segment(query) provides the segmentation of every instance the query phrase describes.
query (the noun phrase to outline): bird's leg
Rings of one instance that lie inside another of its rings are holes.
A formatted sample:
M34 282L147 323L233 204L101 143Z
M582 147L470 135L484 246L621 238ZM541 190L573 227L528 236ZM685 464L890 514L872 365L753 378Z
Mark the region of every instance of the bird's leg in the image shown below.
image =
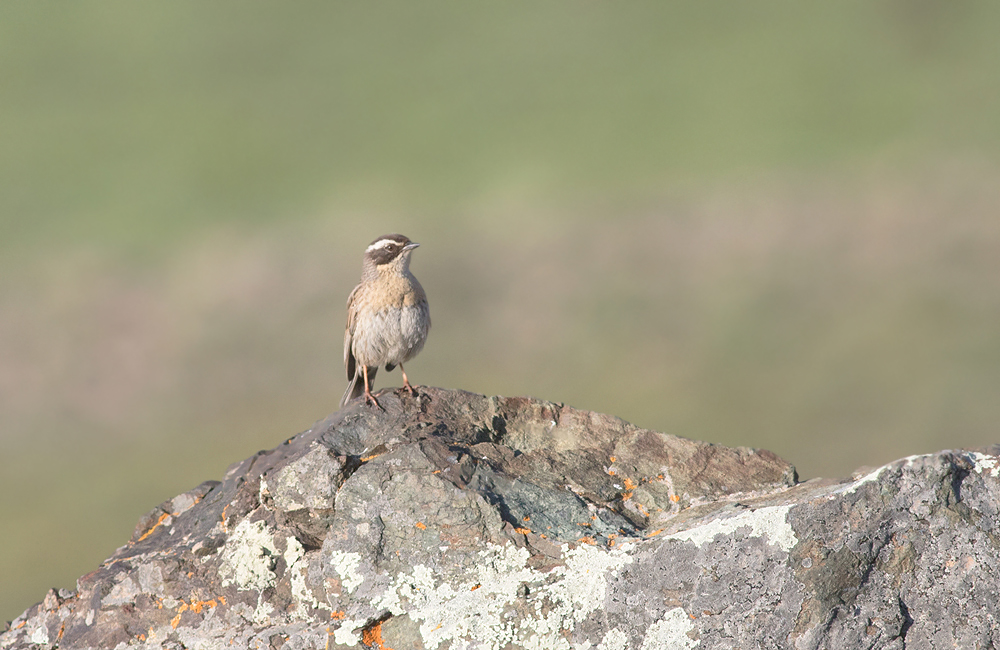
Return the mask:
M403 366L401 362L399 365L403 377L404 383L404 389L408 391L411 396L416 396L416 392L409 382Z
M367 365L362 364L363 378L365 383L364 388L365 403L367 404L369 401L381 410L385 411L371 392L368 376Z

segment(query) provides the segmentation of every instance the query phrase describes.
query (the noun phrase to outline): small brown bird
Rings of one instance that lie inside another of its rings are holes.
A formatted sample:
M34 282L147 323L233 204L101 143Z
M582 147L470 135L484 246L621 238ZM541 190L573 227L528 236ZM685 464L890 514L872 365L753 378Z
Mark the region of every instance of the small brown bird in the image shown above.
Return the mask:
M376 239L367 248L364 255L361 281L350 294L347 304L348 314L344 345L345 368L349 384L340 403L341 407L354 398L364 395L366 403L370 402L381 408L371 391L378 367L384 365L387 372L399 364L406 391L415 396L402 364L411 359L423 348L431 323L428 304L423 288L409 270L410 256L418 244L399 234L389 234Z

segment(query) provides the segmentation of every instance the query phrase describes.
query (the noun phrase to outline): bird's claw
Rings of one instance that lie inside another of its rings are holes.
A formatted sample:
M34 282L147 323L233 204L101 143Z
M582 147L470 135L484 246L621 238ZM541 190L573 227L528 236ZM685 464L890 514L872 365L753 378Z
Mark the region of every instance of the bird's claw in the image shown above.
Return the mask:
M375 396L368 392L366 392L364 397L365 399L365 403L368 404L369 402L382 411L385 412L385 410L375 397Z

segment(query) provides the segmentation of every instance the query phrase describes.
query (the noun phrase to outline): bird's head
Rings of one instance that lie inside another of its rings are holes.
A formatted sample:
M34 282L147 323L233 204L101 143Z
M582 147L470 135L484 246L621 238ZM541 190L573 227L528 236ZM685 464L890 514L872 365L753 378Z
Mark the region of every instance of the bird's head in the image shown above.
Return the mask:
M394 271L404 272L408 269L411 251L420 245L399 234L388 234L375 239L367 248L364 255L364 266L366 272L370 271L374 273L386 271Z

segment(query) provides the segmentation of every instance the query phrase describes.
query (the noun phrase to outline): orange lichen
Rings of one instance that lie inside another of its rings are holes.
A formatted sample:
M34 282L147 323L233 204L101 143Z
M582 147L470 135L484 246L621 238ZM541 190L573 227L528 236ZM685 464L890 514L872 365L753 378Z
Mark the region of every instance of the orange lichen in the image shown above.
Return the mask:
M632 498L635 489L637 485L632 479L626 477L624 480L625 487L625 491L622 496L623 500L628 500Z
M521 519L526 522L530 521L530 516L525 516Z
M656 536L657 535L664 531L662 530L664 529L658 529L656 530L651 532L646 535L647 538Z
M680 501L680 496L675 494L673 494L669 496L669 498L672 502L676 503Z
M60 628L57 635L57 640L59 640L63 637L65 629L65 623L63 623Z
M577 525L585 527L591 527L592 524L589 522L577 522Z
M143 534L137 541L141 542L148 537L169 517L170 517L170 513L164 512L159 518L156 523Z
M515 532L525 535L530 533L532 532L529 528L517 527L519 528L515 528Z
M470 590L470 591L474 591L480 588L481 586L481 584L475 584Z
M195 601L193 600L190 604L190 610L196 613L200 613L205 607L210 609L217 606L215 599L207 601Z
M588 536L576 540L580 543L590 545L596 545L596 541L595 538Z
M373 626L365 629L362 632L362 643L363 643L370 648L380 650L393 650L384 645L381 632L381 628L382 622L380 621Z
M346 611L334 611L330 613L330 618L336 620L343 620L346 616Z
M367 462L385 453L387 453L386 451L382 451L365 457L361 457L360 460L362 463Z
M608 475L613 476L617 475L616 474L616 470L612 468L609 468L607 471Z
M232 504L227 504L224 508L221 514L221 520L223 531L228 532L227 523L227 513L228 507Z
M423 530L424 530L428 527L426 525L421 522L418 521L415 525L418 529Z
M182 599L176 614L171 621L172 628L176 629L180 622L183 613L190 610L195 613L200 613L206 608L215 608L220 604L225 605L225 598L220 596L218 602L214 599L206 601L204 600L192 600L191 603L185 603Z
M616 457L614 456L610 456L610 460L613 464L616 461Z

